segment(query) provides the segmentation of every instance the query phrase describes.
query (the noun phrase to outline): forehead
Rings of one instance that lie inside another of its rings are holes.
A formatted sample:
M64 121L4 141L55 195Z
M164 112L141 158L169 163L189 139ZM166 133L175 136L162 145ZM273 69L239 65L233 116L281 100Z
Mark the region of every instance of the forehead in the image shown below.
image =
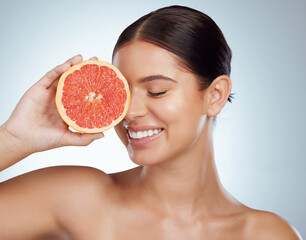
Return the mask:
M191 73L186 70L181 66L180 61L175 55L168 51L153 44L143 41L137 40L131 42L124 46L118 49L114 55L113 63L122 73L127 79L136 78L142 78L151 75L159 75L161 74L176 79L179 75L186 74L190 75Z

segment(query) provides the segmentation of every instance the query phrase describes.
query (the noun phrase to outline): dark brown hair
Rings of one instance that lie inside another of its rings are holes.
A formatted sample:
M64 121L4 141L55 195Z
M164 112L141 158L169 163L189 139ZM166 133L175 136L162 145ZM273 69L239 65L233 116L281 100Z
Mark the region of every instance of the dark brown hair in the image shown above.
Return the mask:
M221 75L226 75L230 76L232 52L227 43L222 32L213 20L205 14L199 11L187 7L179 6L169 6L152 12L140 18L125 29L121 34L114 48L113 55L119 48L133 40L142 40L156 45L169 51L179 57L185 67L197 76L200 84L201 89L207 88L214 79ZM230 103L232 99L232 93L228 99Z

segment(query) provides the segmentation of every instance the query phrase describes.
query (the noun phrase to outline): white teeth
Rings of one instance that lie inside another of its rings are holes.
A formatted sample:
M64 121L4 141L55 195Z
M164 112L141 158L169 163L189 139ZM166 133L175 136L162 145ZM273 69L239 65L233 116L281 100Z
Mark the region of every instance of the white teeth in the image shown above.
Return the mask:
M133 133L129 132L132 133L129 135L133 138L136 138L137 134L136 132L131 132Z
M138 139L142 138L143 135L142 132L138 131L140 132L137 132L137 134L136 138Z
M128 133L131 138L135 139L139 139L154 135L160 132L162 130L160 129L154 129L156 130L141 131L133 132L129 130Z

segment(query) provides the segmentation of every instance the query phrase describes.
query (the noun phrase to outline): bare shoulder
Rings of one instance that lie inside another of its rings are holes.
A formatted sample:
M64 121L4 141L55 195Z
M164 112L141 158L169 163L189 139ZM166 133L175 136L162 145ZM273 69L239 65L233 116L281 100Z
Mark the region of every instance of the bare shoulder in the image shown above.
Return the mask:
M247 223L248 235L248 239L252 239L283 240L301 240L302 238L294 227L288 222L284 219L276 214L269 212L250 209L247 214L248 224Z
M38 198L42 201L45 199L50 206L58 204L59 202L63 203L72 200L70 199L79 195L83 195L83 199L95 195L101 195L105 191L106 191L111 181L109 176L101 170L90 167L72 166L57 166L55 167L49 167L37 170L16 177L0 184L0 191L15 193L21 195L23 194L29 197L34 196L32 197Z
M102 171L95 168L90 167L74 166L56 166L54 167L49 167L32 171L21 175L3 182L2 186L3 185L10 185L10 187L14 186L18 187L18 185L31 184L32 187L39 187L46 188L50 187L55 186L59 189L68 185L77 185L81 187L82 185L90 182L92 183L94 182L102 184L109 179L108 175Z
M0 211L5 218L0 219L0 227L2 234L9 234L10 239L36 239L37 234L46 234L61 235L67 232L71 233L81 229L82 226L87 228L93 216L103 216L103 211L107 210L107 196L111 194L107 191L111 188L111 182L107 174L97 169L86 167L80 167L67 166L63 167L50 167L33 171L16 177L0 183ZM99 209L102 214L97 215ZM6 231L3 233L3 224ZM24 233L28 233L27 238Z

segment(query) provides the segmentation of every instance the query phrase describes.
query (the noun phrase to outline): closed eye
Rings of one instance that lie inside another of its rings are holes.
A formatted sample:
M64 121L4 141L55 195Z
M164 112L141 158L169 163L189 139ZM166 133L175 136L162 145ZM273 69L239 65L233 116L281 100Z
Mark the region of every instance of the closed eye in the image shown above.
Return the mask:
M148 90L148 94L153 97L159 96L164 94L168 91L156 92L149 92Z

